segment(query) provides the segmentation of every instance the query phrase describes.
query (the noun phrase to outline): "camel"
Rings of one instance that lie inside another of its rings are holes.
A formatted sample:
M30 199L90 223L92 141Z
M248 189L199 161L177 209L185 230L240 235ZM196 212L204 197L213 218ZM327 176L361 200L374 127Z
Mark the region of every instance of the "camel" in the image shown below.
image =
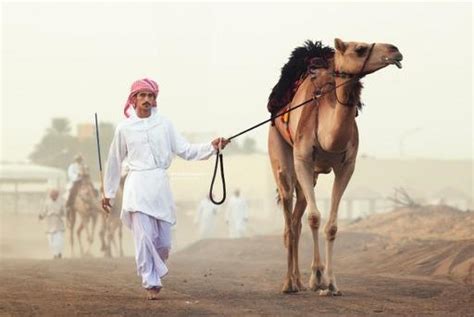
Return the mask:
M306 46L295 49L289 62L284 66L280 80L273 90L269 98L268 109L274 114L280 113L313 97L314 101L274 120L274 124L269 128L268 147L272 170L277 185L279 198L283 206L285 222L284 240L287 251L287 272L282 289L282 293L290 293L306 290L301 281L298 259L298 248L302 225L301 220L306 208L308 209L308 221L313 237L313 257L309 282L309 288L325 296L337 296L342 294L337 286L333 266L333 250L338 227L337 220L339 204L355 168L358 145L358 131L355 119L361 106L360 97L362 86L359 78L393 64L401 68L402 55L394 45L378 43L370 44L359 42L346 42L335 38L335 49L322 46L320 42L306 42ZM322 262L319 249L319 231L321 220L321 214L317 206L314 188L319 174L329 174L332 170L335 174L328 220L324 227L326 242L325 266ZM296 195L296 201L293 207L294 192Z
M70 237L71 253L74 254L74 230L77 215L79 215L81 220L76 233L80 248L81 257L89 253L94 240L95 229L97 221L97 215L101 212L99 199L90 179L90 176L86 173L80 181L77 195L67 216L68 226L70 229ZM84 228L86 231L88 246L85 252L82 243L81 235Z
M99 234L101 241L101 249L106 257L112 257L112 246L116 252L119 256L123 256L122 229L122 222L120 216L122 206L123 188L125 177L122 177L118 191L115 198L115 202L112 207L109 214L102 212L102 226L99 232ZM116 231L118 234L118 246L115 238L116 236Z

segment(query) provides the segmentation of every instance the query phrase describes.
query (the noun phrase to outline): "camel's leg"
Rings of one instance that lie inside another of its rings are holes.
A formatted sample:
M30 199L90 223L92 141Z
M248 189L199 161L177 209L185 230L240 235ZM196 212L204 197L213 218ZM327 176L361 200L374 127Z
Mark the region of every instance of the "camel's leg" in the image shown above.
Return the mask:
M102 220L101 224L102 224L100 229L99 232L99 237L101 241L101 251L104 251L105 253L106 247L105 237L106 231L106 220L104 215L101 216Z
M112 225L113 219L110 218L110 214L106 219L105 228L105 233L104 242L105 240L104 256L109 257L113 256L112 255L111 235L112 228L113 224Z
M120 248L120 256L123 257L124 255L123 249L122 232L122 228L123 228L121 223L120 222L118 229L119 244Z
M110 238L111 244L113 244L115 254L119 254L120 252L118 244L116 239L115 238L117 235L114 233L118 231L118 227L117 224L115 224L111 234L110 233Z
M332 192L330 214L324 229L326 236L326 274L328 281L328 289L320 291L320 295L333 295L337 296L342 294L337 288L335 276L333 270L333 249L337 231L337 222L338 210L340 201L354 170L354 163L348 166L344 166L340 169L335 170L335 178Z
M119 252L117 244L115 240L115 236L116 226L115 226L110 230L109 234L109 238L110 248L110 254L108 255L112 256L112 251L113 249L116 254L120 253Z
M308 217L309 224L312 232L313 240L313 259L311 269L312 270L309 283L309 287L314 291L326 288L326 284L323 279L324 267L321 262L319 246L319 230L321 219L321 214L317 207L314 190L315 178L313 162L302 159L295 159L295 165L296 175L303 192L308 205L309 212Z
M87 217L87 220L84 221L84 227L86 235L86 240L89 244L91 239L90 237L91 233L90 224L90 218L89 216L84 216L85 219Z
M67 216L70 226L69 225L70 235L70 239L71 253L71 257L74 257L74 230L76 218L74 210L70 209Z
M88 219L86 227L87 240L89 244L92 244L93 242L94 237L93 236L95 231L95 227L97 218L92 215L88 215Z
M91 241L90 237L91 233L91 227L90 229L91 223L91 221L90 216L85 216L84 218L83 225L83 229L85 229L85 235L87 244L86 245L85 253L86 255L90 253Z
M298 259L299 249L299 238L300 240L302 226L301 221L303 215L307 204L303 193L299 184L297 183L295 188L296 190L296 203L293 211L292 218L293 231L295 236L294 241L293 254L293 258L294 262L293 265L293 269L294 275L296 279L296 284L299 290L305 290L305 288L301 282L301 277L299 269L299 263Z
M110 222L108 223L107 232L107 239L108 245L107 256L111 257L114 252L118 253L118 249L117 244L116 244L114 239L115 235L116 225L114 222L114 219L110 219Z
M82 257L84 254L84 250L82 245L81 236L82 231L84 228L84 224L82 219L81 218L81 222L78 228L76 233L78 241L78 242L80 249L80 253Z
M298 292L298 288L295 280L293 266L294 261L293 256L294 244L295 246L294 234L292 224L292 215L294 184L294 172L292 150L290 146L284 141L274 126L271 126L269 132L269 137L268 141L269 147L269 153L273 172L278 189L279 194L284 211L285 223L284 241L287 248L287 265L288 271L281 291L284 293Z
M287 249L287 264L288 268L287 275L282 288L282 292L285 293L297 292L298 290L294 273L294 256L295 236L292 224L292 220L291 213L293 205L292 193L284 193L280 192L280 196L282 201L284 212L285 223L284 242Z
M91 226L91 230L89 238L89 242L90 246L93 244L95 236L95 232L97 223L97 218L98 218L97 214L91 216L92 223Z
M95 230L97 220L97 216L92 215L87 215L87 220L83 221L85 222L84 227L86 230L86 234L88 245L87 243L87 248L85 252L86 254L90 254L90 251L94 240Z

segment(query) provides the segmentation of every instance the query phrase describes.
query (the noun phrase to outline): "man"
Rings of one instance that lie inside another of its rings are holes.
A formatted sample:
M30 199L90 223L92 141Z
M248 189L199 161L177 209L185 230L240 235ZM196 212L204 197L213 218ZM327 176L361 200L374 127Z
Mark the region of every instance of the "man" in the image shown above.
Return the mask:
M217 212L217 206L211 202L208 194L200 201L197 212L195 216L194 222L199 225L199 233L200 239L206 239L212 237L214 230L216 220Z
M248 209L246 201L240 196L240 190L236 189L233 194L228 203L226 213L226 221L229 227L229 238L241 238L245 236L246 227L248 220Z
M177 131L169 120L164 117L157 111L156 102L159 90L157 83L149 78L136 81L132 84L130 93L124 108L124 113L127 118L117 126L110 149L105 173L104 188L105 196L102 201L102 207L108 211L119 186L122 162L126 159L129 171L124 187L121 217L122 221L133 233L135 245L137 270L142 279L142 285L147 291L149 299L158 299L158 294L162 287L161 279L169 272L165 264L171 247L171 227L176 223L175 206L166 172L175 154L187 160L199 160L206 159L215 153L219 147L224 148L229 142L223 138L218 138L207 144L189 144Z
M66 206L68 210L71 208L77 195L77 193L79 188L80 182L85 172L86 167L83 162L83 157L79 154L74 157L74 162L69 165L68 170L68 177L69 181L68 188L68 197L66 202Z
M50 250L52 251L54 259L60 259L62 256L64 245L64 223L62 219L65 215L64 211L63 202L59 198L59 191L56 189L51 189L49 193L44 206L39 215L40 220L46 219L47 229L47 234Z

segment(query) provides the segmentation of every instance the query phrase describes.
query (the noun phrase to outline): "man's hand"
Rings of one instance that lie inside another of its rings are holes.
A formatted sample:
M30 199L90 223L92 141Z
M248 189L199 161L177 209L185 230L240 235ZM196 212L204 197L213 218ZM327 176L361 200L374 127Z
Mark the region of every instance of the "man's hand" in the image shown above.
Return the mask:
M215 139L212 142L212 146L213 146L215 150L224 149L227 144L232 142L224 138L220 137Z
M110 211L112 207L110 203L110 198L104 198L106 197L102 198L102 207L107 214L111 212Z

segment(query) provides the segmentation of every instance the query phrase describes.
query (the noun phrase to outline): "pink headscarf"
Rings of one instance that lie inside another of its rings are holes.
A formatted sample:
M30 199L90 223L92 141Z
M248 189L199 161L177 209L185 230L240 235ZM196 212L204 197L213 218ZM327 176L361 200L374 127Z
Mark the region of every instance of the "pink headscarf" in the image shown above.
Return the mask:
M138 80L133 83L131 87L131 91L125 104L124 109L124 114L128 119L129 115L128 111L131 105L132 106L133 106L132 102L132 98L140 91L151 91L155 96L155 101L153 105L151 106L156 107L156 99L158 95L159 91L159 87L157 83L151 79L145 78L144 79Z

